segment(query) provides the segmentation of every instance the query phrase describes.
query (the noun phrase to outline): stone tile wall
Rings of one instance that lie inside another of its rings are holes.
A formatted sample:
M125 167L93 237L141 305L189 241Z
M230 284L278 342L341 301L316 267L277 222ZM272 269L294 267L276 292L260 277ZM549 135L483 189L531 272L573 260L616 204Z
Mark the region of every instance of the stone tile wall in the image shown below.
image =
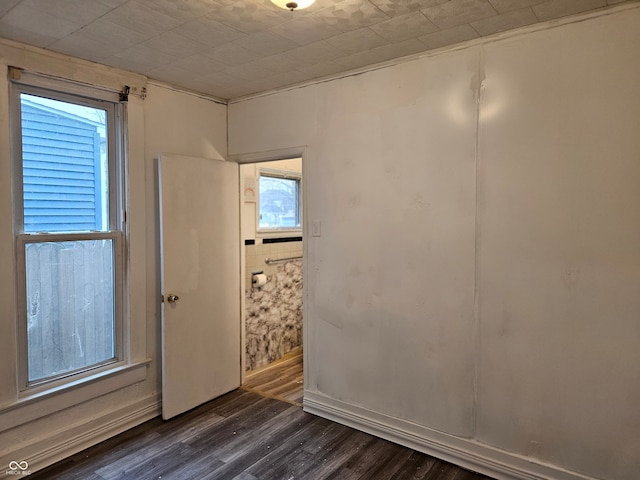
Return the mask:
M246 247L247 282L246 294L246 360L247 370L253 370L263 367L276 360L298 347L302 347L302 259L268 265L264 264L264 258L279 258L302 255L302 242L289 242L291 243L261 245L251 245ZM250 272L261 270L270 278L265 285L259 288L251 288Z

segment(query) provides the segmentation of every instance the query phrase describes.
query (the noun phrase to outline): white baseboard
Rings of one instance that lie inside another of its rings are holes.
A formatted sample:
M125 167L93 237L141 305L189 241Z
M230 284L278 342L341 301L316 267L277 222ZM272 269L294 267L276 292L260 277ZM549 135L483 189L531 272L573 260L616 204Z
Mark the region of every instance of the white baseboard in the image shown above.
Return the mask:
M328 397L319 393L305 390L303 403L305 411L427 454L432 456L499 480L597 480L591 477L550 465L469 439L454 436L400 419L375 412Z
M28 458L29 471L33 473L81 451L160 415L161 411L161 404L158 394L125 406L116 410L110 411L81 425L73 425L66 429L54 432L49 436L41 437L36 443L25 446L7 455L18 462ZM0 466L0 478L16 478L5 473L3 466Z

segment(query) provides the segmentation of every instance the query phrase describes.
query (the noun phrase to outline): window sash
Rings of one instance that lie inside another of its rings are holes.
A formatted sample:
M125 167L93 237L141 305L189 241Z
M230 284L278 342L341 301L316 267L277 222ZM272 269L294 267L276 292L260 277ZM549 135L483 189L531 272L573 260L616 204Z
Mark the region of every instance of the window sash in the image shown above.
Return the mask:
M15 232L24 233L24 193L22 137L22 122L20 93L28 94L99 109L106 111L108 163L108 230L118 230L120 226L121 196L118 188L121 183L121 169L119 159L121 152L122 129L117 120L121 117L120 106L112 101L79 97L69 93L57 91L32 85L13 83L12 88L11 106L12 110L13 154L15 159L14 182L17 187L14 191L14 222Z
M258 174L258 195L256 209L256 232L264 234L275 233L298 232L302 231L303 218L302 217L302 177L300 173L293 171L260 168ZM291 180L295 181L297 185L297 203L298 225L294 226L280 227L269 227L261 226L260 221L261 210L260 187L260 178L265 177L278 179Z
M24 391L46 384L48 388L53 387L52 382L64 383L72 376L74 380L84 375L92 374L103 367L120 366L125 359L123 344L124 334L122 318L124 311L123 299L124 295L124 233L117 232L111 232L44 234L18 234L16 243L18 260L18 306L21 313L19 329L20 356L19 367L19 390ZM114 345L114 358L82 367L49 377L29 381L29 359L27 330L28 314L27 305L26 250L27 244L39 244L57 242L89 241L92 240L111 240L113 244L114 318L115 322L114 331L115 340Z

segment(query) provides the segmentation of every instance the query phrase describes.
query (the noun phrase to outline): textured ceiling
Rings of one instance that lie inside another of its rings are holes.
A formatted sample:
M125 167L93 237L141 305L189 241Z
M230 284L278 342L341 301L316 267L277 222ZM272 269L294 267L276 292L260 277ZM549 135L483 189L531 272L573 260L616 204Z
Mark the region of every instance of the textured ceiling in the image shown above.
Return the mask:
M319 0L306 10L291 12L280 9L267 0L0 0L0 37L21 42L146 75L150 78L224 99L230 99L287 86L344 72L515 28L565 16L604 8L625 0Z

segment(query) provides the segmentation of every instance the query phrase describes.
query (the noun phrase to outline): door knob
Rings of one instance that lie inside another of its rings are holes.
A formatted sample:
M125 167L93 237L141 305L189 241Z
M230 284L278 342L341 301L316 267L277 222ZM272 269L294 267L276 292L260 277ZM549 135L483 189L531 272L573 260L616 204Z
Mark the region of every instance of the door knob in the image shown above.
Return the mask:
M170 303L174 303L178 301L180 297L174 294L169 294L167 298L168 302Z

